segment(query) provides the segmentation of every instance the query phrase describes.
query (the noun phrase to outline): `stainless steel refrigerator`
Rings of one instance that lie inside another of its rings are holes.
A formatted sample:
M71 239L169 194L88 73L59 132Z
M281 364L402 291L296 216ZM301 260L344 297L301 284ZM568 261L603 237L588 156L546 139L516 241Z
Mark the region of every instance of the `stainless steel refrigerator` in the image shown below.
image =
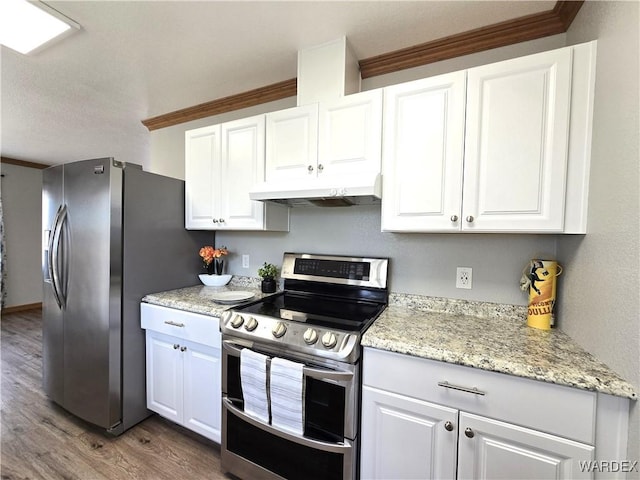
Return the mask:
M184 181L145 172L137 165L120 163L110 157L58 165L43 170L43 384L48 397L71 413L116 435L121 433L150 415L146 407L145 374L145 337L140 325L140 300L145 294L198 284L197 273L201 267L198 251L201 246L211 242L211 233L186 231L184 227Z

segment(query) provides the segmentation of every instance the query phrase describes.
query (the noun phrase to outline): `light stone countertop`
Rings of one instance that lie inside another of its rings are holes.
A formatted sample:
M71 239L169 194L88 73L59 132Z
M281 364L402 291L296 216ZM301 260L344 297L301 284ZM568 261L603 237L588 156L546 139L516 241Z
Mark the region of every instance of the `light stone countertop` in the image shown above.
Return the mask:
M557 329L545 331L526 326L526 307L391 293L387 308L367 331L362 338L363 346L471 367L633 399L638 399L633 386L575 343L569 336ZM272 294L261 294L259 279L234 276L229 284L223 287L209 287L200 285L145 295L143 302L210 316L219 316L234 305L216 304L211 295L221 291L252 291L255 295L252 301Z
M255 296L249 301L254 301L273 294L265 294L260 291L260 280L247 277L238 277L234 276L228 285L220 287L215 287L200 285L162 292L148 294L142 298L142 302L176 309L199 314L218 317L226 310L233 307L235 305L216 303L213 297L216 293L231 291L247 291L252 292Z
M575 343L568 335L558 329L540 330L526 326L526 307L502 305L431 298L412 295L392 294L387 308L367 331L361 340L364 346L491 371L633 399L638 399L633 386Z

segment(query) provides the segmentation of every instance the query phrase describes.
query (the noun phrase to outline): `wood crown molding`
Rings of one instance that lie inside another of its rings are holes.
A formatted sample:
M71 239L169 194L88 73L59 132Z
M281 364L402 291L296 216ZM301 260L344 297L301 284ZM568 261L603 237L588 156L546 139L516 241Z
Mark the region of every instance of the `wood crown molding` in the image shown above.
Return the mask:
M411 47L364 59L359 62L362 79L432 63L461 56L566 32L585 0L559 0L552 10L529 15L472 30ZM295 78L285 81L208 102L151 118L142 121L149 131L269 102L297 95L297 82Z
M253 106L297 95L297 79L292 79L280 82L263 87L208 102L144 120L142 122L150 131L198 119Z
M0 159L0 163L4 163L31 168L40 169L47 169L50 165L43 164L34 162L19 160L7 157L2 156Z

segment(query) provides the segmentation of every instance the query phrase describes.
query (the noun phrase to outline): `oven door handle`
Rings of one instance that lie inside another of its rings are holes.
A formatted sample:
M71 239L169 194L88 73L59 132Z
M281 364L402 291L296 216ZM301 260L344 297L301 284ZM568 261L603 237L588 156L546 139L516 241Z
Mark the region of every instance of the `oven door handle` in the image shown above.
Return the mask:
M323 369L311 367L305 365L303 369L303 374L308 377L314 378L320 380L328 380L338 382L348 382L352 381L354 374L351 372ZM250 348L248 347L244 347L232 341L226 340L222 342L223 349L224 349L234 356L239 357L242 348Z
M319 450L327 452L343 454L354 447L350 440L345 438L343 443L332 443L315 440L302 436L280 430L275 427L266 424L248 415L241 410L237 408L227 396L223 395L222 401L224 406L228 411L251 425L264 431L295 443Z

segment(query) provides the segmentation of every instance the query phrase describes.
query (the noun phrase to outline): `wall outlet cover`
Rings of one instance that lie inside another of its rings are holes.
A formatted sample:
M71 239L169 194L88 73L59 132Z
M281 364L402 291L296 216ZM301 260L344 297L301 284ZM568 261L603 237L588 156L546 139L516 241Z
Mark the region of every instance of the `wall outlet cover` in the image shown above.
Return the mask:
M456 288L467 289L472 289L472 267L457 267L456 276Z

